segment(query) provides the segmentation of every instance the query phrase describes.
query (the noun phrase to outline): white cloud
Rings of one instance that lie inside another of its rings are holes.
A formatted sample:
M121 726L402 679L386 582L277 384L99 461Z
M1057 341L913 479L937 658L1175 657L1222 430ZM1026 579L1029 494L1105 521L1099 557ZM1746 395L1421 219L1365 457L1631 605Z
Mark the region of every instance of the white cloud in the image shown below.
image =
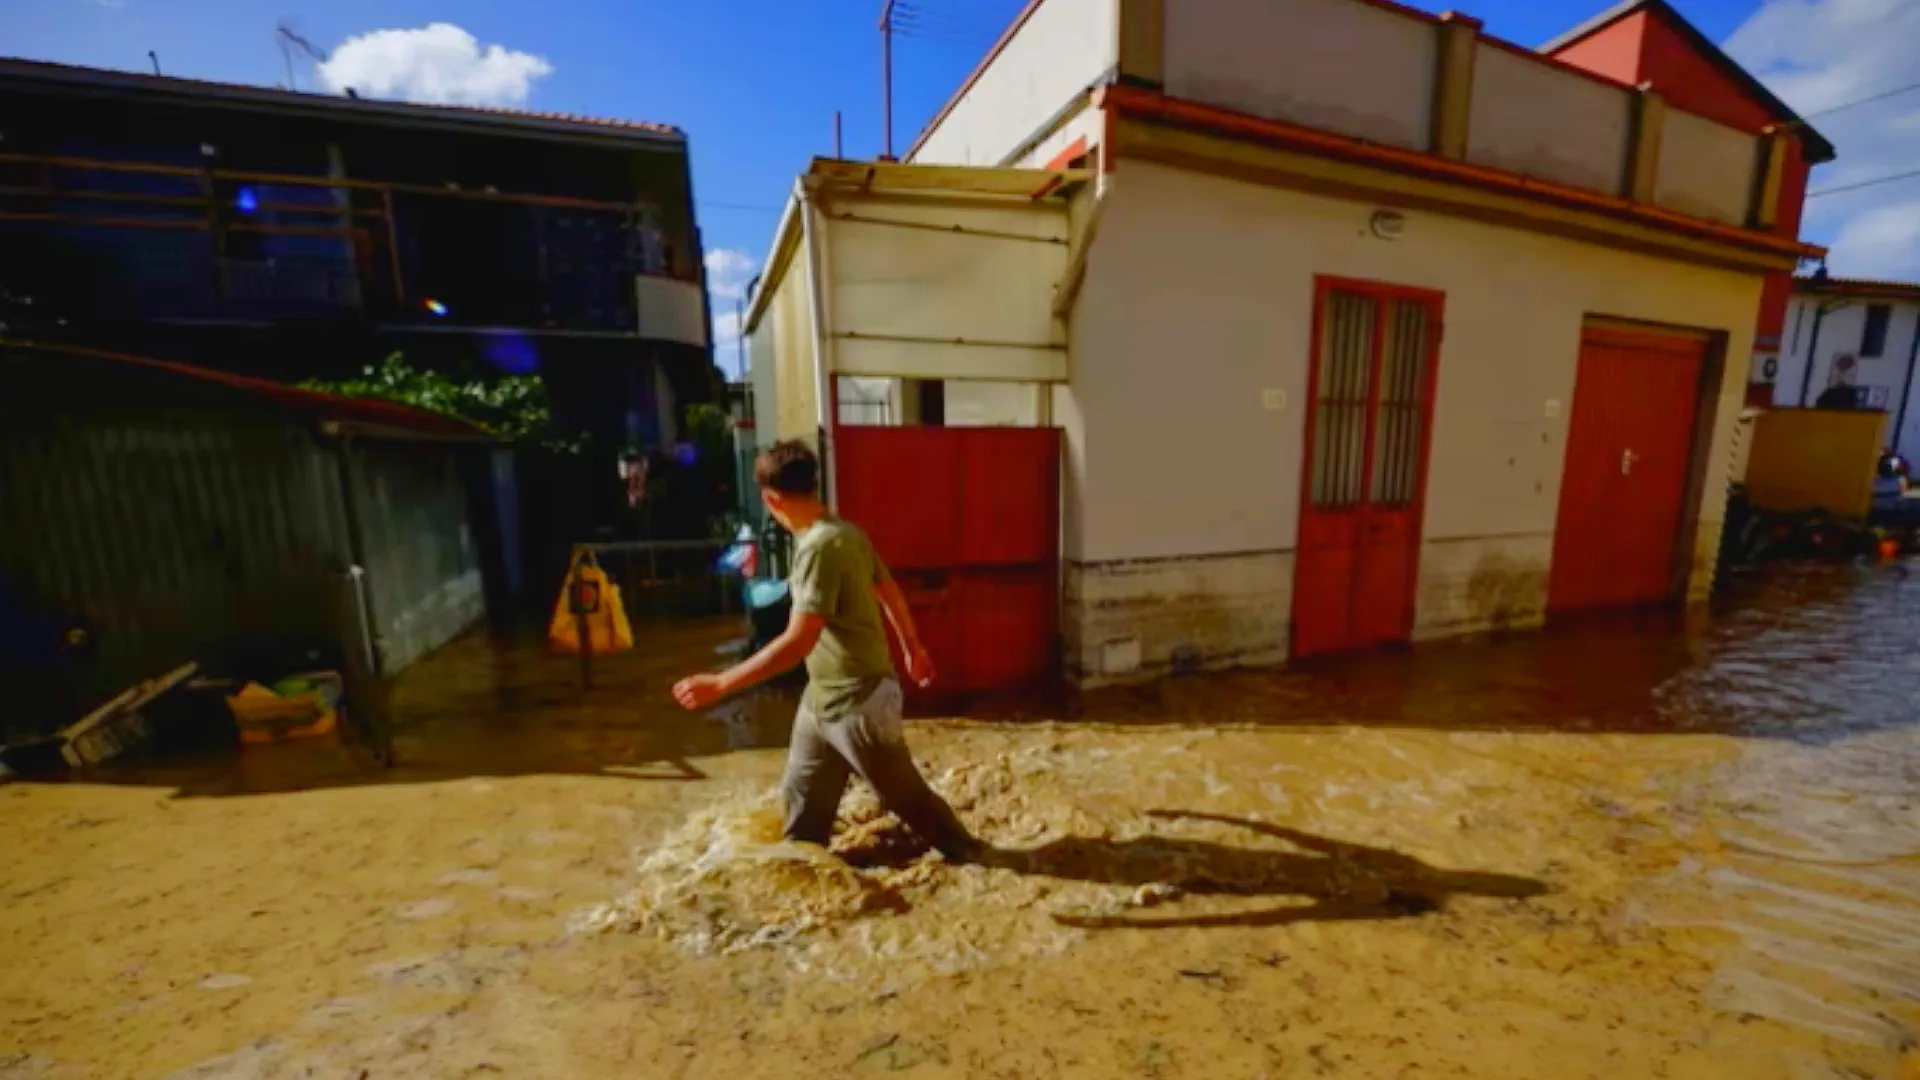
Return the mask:
M741 356L741 321L739 313L731 310L722 312L716 307L712 327L712 335L714 347L714 361L729 378L741 378L744 374L744 366Z
M1914 42L1920 41L1920 4L1910 0L1768 0L1726 40L1725 49L1803 116L1903 87L1915 81ZM1808 200L1802 235L1831 246L1829 265L1835 275L1920 280L1920 179L1915 177ZM1837 146L1838 160L1815 170L1809 189L1840 187L1912 170L1920 159L1920 91L1912 91L1808 119L1810 123Z
M471 33L451 23L434 23L418 29L379 29L348 38L316 67L322 84L335 93L351 88L362 96L435 104L518 106L527 102L533 83L554 70L546 58L492 44L483 47Z
M758 264L752 256L743 251L721 248L708 252L704 259L709 290L715 298L738 299L744 295Z
M704 259L711 309L713 314L712 333L715 361L723 370L736 377L741 376L740 339L742 329L740 308L758 264L752 256L740 250L720 248L708 252Z
M1841 276L1902 280L1920 279L1920 197L1871 208L1848 218L1833 244L1828 264Z

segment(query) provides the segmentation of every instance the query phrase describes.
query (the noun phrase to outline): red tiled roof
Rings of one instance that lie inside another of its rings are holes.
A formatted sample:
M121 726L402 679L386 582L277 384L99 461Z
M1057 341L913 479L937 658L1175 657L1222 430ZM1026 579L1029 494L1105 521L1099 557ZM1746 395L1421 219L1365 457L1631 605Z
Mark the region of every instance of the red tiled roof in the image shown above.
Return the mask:
M445 112L461 112L530 118L548 122L640 131L676 136L685 135L677 126L648 121L588 116L578 114L497 107L443 104L419 104L360 98L359 100L372 100L387 104L397 104Z
M1920 299L1920 282L1901 282L1882 280L1831 276L1821 282L1809 275L1795 276L1794 283L1798 290L1838 293L1871 294Z
M418 103L358 96L350 97L245 84L88 67L0 55L0 77L10 73L11 68L30 69L74 79L103 79L118 83L191 93L221 94L239 92L252 96L283 99L287 104L333 107L348 111L363 107L437 114L464 114L530 121L545 124L684 137L684 132L676 126L646 121L488 106Z
M60 343L8 342L4 348L79 356L158 371L240 391L273 405L322 420L440 438L483 440L493 437L483 428L464 420L400 404L373 399L350 398L251 377L152 358Z

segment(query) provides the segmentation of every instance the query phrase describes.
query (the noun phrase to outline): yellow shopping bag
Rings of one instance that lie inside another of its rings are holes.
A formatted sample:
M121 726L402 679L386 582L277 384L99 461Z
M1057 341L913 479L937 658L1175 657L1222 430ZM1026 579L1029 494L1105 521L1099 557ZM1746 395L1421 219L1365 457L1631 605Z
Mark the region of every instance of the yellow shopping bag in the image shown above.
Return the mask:
M633 646L633 636L618 587L610 582L589 550L578 550L575 555L549 625L549 641L558 651L578 653L581 649L580 624L584 619L588 648L593 655L607 655L627 650Z

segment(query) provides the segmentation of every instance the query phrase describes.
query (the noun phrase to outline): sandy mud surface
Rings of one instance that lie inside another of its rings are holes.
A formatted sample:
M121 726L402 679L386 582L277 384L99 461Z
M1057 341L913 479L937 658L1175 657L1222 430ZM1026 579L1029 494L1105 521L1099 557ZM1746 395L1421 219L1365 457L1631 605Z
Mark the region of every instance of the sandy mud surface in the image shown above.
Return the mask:
M779 843L775 796L785 707L769 698L686 719L663 700L672 675L715 660L732 624L642 628L643 649L608 665L584 699L567 661L473 638L414 669L399 690L401 767L374 774L331 745L250 748L240 760L124 770L89 783L0 786L0 1078L645 1077L1920 1077L1920 583L1890 569L1787 572L1746 588L1706 625L1611 624L1537 637L1346 661L1298 673L1207 676L1094 697L1073 719L920 721L909 734L930 777L993 848L977 865L952 866L922 849L855 787L832 856Z

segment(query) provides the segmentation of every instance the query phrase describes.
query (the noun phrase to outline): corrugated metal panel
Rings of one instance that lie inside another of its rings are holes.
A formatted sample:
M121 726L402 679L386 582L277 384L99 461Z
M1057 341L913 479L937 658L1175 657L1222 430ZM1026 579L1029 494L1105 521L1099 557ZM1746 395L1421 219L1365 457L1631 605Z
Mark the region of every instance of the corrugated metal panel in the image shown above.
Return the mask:
M478 552L469 521L469 506L455 453L442 446L354 443L350 449L354 470L354 495L362 533L376 638L384 672L395 673L466 629L484 614L485 600Z
M197 410L114 416L110 423L82 414L8 425L0 439L0 566L34 601L92 624L98 652L84 675L83 698L91 702L184 661L209 642L247 632L323 636L328 632L329 572L345 565L345 536L336 477L328 455L307 433L268 416L256 419Z
M43 615L81 620L93 630L95 655L81 666L79 702L92 703L202 653L207 646L245 636L340 640L344 650L356 646L338 576L355 558L338 443L318 438L312 418L249 399L232 387L149 366L103 363L94 357L17 354L0 358L0 573ZM467 628L484 613L485 595L459 454L476 451L447 443L365 442L348 443L370 600L384 673L391 675Z

